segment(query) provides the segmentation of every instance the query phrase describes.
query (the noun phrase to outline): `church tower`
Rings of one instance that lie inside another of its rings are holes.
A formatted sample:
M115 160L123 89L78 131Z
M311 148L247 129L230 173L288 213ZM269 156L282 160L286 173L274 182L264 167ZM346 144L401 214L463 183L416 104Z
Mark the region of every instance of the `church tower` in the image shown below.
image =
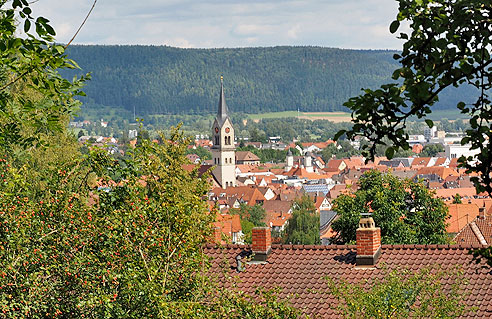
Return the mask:
M234 134L234 130L231 119L229 118L223 87L223 79L221 75L221 90L219 99L218 112L212 127L212 137L213 145L211 149L213 160L215 167L212 173L222 188L236 186L235 167L235 157Z

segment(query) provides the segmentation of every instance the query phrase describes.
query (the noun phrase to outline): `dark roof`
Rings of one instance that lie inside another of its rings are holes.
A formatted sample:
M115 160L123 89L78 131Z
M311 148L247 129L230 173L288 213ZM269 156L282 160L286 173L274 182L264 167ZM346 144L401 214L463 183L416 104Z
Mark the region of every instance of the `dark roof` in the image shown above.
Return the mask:
M320 192L323 193L324 196L329 193L330 189L334 186L326 184L311 184L313 185L305 184L307 185L303 185L303 190L307 193L316 193Z
M400 167L398 166L403 165L401 161L399 160L381 160L379 163L379 165L384 165L388 167Z
M322 318L339 318L333 309L337 299L327 293L328 289L326 277L336 280L342 279L350 283L360 282L368 278L381 278L391 269L408 269L414 271L438 264L444 269L452 271L458 266L462 267L463 274L468 282L464 288L467 294L464 301L468 305L477 307L477 313L468 314L465 318L492 318L492 275L489 269L482 268L480 264L471 263L473 257L467 253L472 248L477 248L483 246L435 245L382 245L382 252L377 265L372 268L355 267L356 247L352 245L332 245L326 246L304 245L272 245L272 250L266 263L248 263L244 272L235 272L235 258L240 252L252 249L248 245L228 245L220 247L213 245L207 245L204 251L211 259L211 271L220 284L225 282L222 277L224 268L220 266L225 264L233 276L238 276L237 288L248 293L253 293L257 287L270 288L280 287L280 298L285 299L290 298L290 303L295 307L309 314L315 314Z
M320 229L322 229L328 226L333 220L336 216L338 214L334 211L330 210L331 211L323 210L325 211L320 211Z

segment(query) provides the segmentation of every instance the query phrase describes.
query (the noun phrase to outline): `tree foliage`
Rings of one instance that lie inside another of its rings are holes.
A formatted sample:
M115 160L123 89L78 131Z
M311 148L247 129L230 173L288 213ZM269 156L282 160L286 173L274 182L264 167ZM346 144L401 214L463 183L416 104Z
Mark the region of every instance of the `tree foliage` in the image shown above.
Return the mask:
M304 194L301 198L294 201L292 215L289 219L286 227L284 231L283 242L289 244L302 244L309 245L320 244L319 222L319 215L316 211L314 203L310 197Z
M386 155L391 158L397 148L409 149L408 135L405 131L407 121L413 117L424 118L430 113L443 94L461 86L474 89L476 95L463 98L456 106L462 113L470 116L470 126L461 142L463 144L470 143L472 148L480 151L475 157L461 158L459 163L470 172L480 173L473 180L478 191L487 191L492 194L492 143L488 142L492 136L492 111L489 97L492 75L490 54L492 49L492 23L491 19L492 7L488 3L478 0L447 1L443 0L425 0L421 1L399 0L399 12L396 19L390 26L390 33L397 32L401 22L409 22L411 33L400 33L399 38L405 40L401 54L395 54L394 58L400 63L400 67L394 71L393 78L396 82L383 85L378 90L364 89L364 94L350 99L344 105L353 111L354 125L352 130L339 132L338 136L345 134L350 138L360 135L365 137L372 143L364 150L371 159L378 144L384 144L383 137L387 137L391 144L386 151ZM426 120L429 127L433 126L432 120Z
M426 144L423 148L422 152L421 152L420 156L430 157L434 157L440 152L444 152L445 150L442 144L436 143L438 144Z
M84 94L79 90L87 75L71 82L59 76L55 70L61 68L76 68L77 64L66 57L62 46L50 43L55 33L48 20L42 17L34 18L27 2L18 0L12 1L10 8L6 0L0 0L0 7L0 74L0 144L4 146L11 145L17 145L28 147L40 142L40 136L47 133L62 131L61 119L71 115L75 108L74 96ZM17 37L16 32L18 23L22 24L27 37Z
M114 160L106 151L95 148L86 149L86 156L80 153L75 139L66 129L70 114L77 108L72 99L79 90L80 82L69 82L57 75L56 68L74 64L63 55L63 48L47 43L55 33L44 18L33 19L26 0L14 0L10 10L5 1L0 1L1 73L0 100L2 128L0 132L0 291L0 316L7 318L224 318L246 311L251 318L277 317L296 318L298 312L284 302L277 302L275 292L263 292L254 297L215 287L207 278L206 258L202 252L202 246L209 237L213 214L209 214L203 198L209 188L206 174L200 176L196 167L192 172L182 169L187 162L185 154L189 142L177 128L159 144L143 139L127 159ZM30 24L34 24L39 39L34 36L18 38L16 19L24 22L24 30L29 31Z
M353 284L342 281L338 282L328 278L330 292L338 301L337 311L342 318L449 318L458 318L474 310L463 303L463 299L466 295L462 288L464 281L463 273L458 270L443 270L435 267L422 269L416 272L406 269L397 269L390 271L386 271L386 275L381 279L372 278L357 284ZM445 281L451 282L445 286Z
M339 216L333 223L332 228L339 233L341 241L347 243L355 241L358 224L362 213L371 213L376 225L381 228L382 244L441 244L446 243L446 220L448 215L446 206L441 199L434 198L431 192L420 182L416 183L409 180L402 180L390 174L384 174L375 170L371 170L363 174L359 180L359 189L353 194L342 194L333 201L333 208Z

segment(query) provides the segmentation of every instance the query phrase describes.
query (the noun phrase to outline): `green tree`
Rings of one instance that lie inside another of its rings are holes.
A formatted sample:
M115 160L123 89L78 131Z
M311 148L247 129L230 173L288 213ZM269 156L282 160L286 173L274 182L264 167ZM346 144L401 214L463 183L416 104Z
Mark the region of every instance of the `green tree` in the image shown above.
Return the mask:
M70 82L63 78L55 71L60 68L74 68L78 65L64 55L64 46L51 44L55 33L48 20L42 17L34 18L26 0L11 1L11 8L6 0L0 0L0 67L0 130L0 144L4 146L15 145L27 147L46 142L39 139L49 133L63 131L63 125L62 119L66 119L76 110L77 102L72 99L75 95L84 95L80 90L82 83L87 77ZM23 30L31 36L18 37L20 32L17 28L20 22L23 26Z
M249 130L250 141L255 142L260 142L265 143L267 140L267 138L264 132L255 127L253 127L253 128Z
M374 169L363 174L359 181L359 189L353 194L342 194L335 199L333 205L338 217L333 224L333 229L339 233L340 239L344 243L354 242L356 237L356 230L362 213L371 213L377 226L381 228L382 243L387 244L442 244L447 242L446 229L446 220L448 215L446 206L441 199L434 198L432 193L420 182L416 183L409 180L402 180L390 174L384 174Z
M212 155L210 151L201 146L199 146L194 149L192 148L187 149L187 154L195 154L199 156L201 160L208 160L212 159Z
M461 196L457 193L457 195L456 193L453 199L453 202L451 203L456 204L461 204L462 202Z
M160 146L145 139L125 160L115 161L105 150L91 149L85 157L80 154L74 137L67 130L67 121L76 104L71 101L77 85L59 78L55 70L65 59L60 53L63 48L55 49L46 42L49 34L54 34L46 19L40 18L35 21L36 31L44 40L36 40L34 36L26 40L15 38L15 11L4 9L6 1L0 1L0 43L9 53L2 52L1 69L7 77L1 88L0 100L3 107L0 121L5 125L0 133L0 252L0 310L4 318L138 318L145 317L168 318L186 317L209 318L229 318L231 313L242 314L245 310L252 318L275 317L297 318L298 312L286 303L276 301L276 293L269 291L250 296L209 285L206 279L206 261L201 249L210 234L211 215L203 198L209 188L206 174L201 176L196 168L190 172L182 168L186 162L185 151L189 142L179 130L173 130ZM23 12L19 17L31 22L31 12L25 0L13 0L12 7ZM25 30L29 30L29 22L24 23Z
M285 243L313 245L316 244L320 244L319 223L319 214L317 214L314 203L308 195L303 195L302 197L294 202L292 215L288 221L287 225L284 232L283 241Z
M445 150L443 145L438 143L436 144L428 144L424 146L420 156L429 157L434 157L440 152L444 152Z
M250 206L244 203L241 203L240 206L239 210L236 212L240 215L241 219L247 220L251 223L256 227L263 227L267 225L264 223L264 219L266 215L265 211L261 204L256 204L252 206Z
M255 227L262 227L266 226L264 221L266 214L264 209L261 204L255 204L254 206L250 206L244 203L241 203L239 209L231 209L231 214L237 214L240 216L241 222L242 231L244 235L244 241L247 243L251 243L252 237L252 229Z
M338 132L336 138L346 134L349 139L359 135L364 136L371 142L364 150L369 159L373 158L377 145L386 144L382 137L388 137L390 146L386 150L387 157L391 158L398 148L409 149L408 135L405 131L407 122L411 117L424 118L433 110L443 90L461 86L470 86L477 89L478 97L457 103L457 108L464 114L470 116L470 127L466 131L466 136L461 140L462 144L471 143L471 148L479 151L475 157L460 158L460 164L470 172L479 173L472 178L478 192L487 191L492 195L492 144L486 142L492 140L492 110L489 97L492 75L491 63L492 35L491 7L480 0L464 0L460 1L430 0L417 1L409 0L399 0L399 12L396 20L390 24L390 33L397 32L401 22L409 22L411 34L400 33L399 38L405 40L402 53L393 56L402 66L393 72L394 83L386 84L377 90L365 89L363 95L351 98L344 105L352 110L354 124L351 130ZM435 124L427 118L426 123L430 128Z
M338 300L337 310L341 318L453 318L458 318L473 310L462 302L465 295L461 287L465 283L462 271L447 271L439 269L425 268L416 272L406 269L397 269L386 272L385 276L381 279L373 277L366 282L353 284L343 281L336 281L328 279L330 293ZM445 286L445 281L451 284Z

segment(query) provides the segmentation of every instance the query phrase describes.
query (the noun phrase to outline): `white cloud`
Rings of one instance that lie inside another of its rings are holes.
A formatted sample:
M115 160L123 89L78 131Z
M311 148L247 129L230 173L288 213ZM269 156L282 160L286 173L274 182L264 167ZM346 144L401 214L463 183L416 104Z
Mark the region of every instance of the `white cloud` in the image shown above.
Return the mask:
M301 28L300 24L297 24L295 25L287 31L287 35L289 38L296 39L298 38L298 34Z
M97 2L95 9L74 43L125 44L165 44L183 47L235 47L240 46L311 45L350 48L401 48L401 43L387 29L397 12L397 2L392 0L269 0L231 0L227 1L211 0L204 1L194 0L155 0L135 1L105 0ZM32 5L35 14L49 18L58 34L56 39L61 42L67 42L83 20L94 0L40 0Z

